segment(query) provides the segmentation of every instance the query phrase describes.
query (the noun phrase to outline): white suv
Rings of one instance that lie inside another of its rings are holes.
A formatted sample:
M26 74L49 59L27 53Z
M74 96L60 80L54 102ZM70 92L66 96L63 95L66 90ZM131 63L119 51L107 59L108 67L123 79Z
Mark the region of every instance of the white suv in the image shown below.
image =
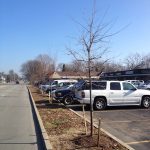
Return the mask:
M142 106L146 108L149 108L150 106L150 91L141 89L137 89L135 86L128 82L122 81L92 81L92 92L91 90L92 96L92 103L95 109L99 110L107 108L105 107L108 106L118 106L137 105ZM86 104L90 104L90 86L89 82L84 82L83 84L75 90L75 98L77 98L78 102Z

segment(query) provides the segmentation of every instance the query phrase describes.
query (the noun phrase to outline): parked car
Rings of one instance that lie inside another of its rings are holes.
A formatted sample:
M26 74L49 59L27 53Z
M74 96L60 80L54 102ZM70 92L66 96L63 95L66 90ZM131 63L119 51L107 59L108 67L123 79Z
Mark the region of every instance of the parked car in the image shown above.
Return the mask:
M141 89L137 89L135 86L128 82L122 81L92 81L92 92L91 90L92 96L92 104L93 106L96 110L100 110L104 109L108 106L127 106L136 105L148 108L150 107L150 91ZM75 91L75 96L78 101L79 102L85 104L90 104L90 94L89 89L90 91L90 86L89 82L84 82L83 84L78 87L77 88Z
M70 89L66 89L68 88L64 89L61 89L53 91L52 90L52 94L51 94L53 99L54 99L65 104L65 105L69 105L73 103L74 92Z
M137 88L142 89L150 90L150 83L146 83L142 85L141 85Z
M48 81L50 82L46 82L39 85L39 89L43 90L44 92L52 83L52 81Z
M142 80L125 80L128 82L132 84L137 88L143 85L144 83L144 81Z
M71 86L65 87L64 88L52 91L51 95L53 99L54 99L65 104L66 105L70 105L78 101L75 99L75 89L84 83L86 81L81 81L79 82L78 82Z
M76 80L70 80L67 79L63 80L54 80L51 85L47 86L44 91L47 93L49 93L50 91L50 93L55 90L58 89L69 87L73 86L73 84L74 84L78 81Z

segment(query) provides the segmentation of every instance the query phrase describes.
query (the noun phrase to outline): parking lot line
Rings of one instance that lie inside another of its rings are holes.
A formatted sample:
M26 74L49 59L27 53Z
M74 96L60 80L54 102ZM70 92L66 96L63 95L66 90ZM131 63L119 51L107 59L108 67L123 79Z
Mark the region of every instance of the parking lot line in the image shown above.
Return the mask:
M136 122L141 122L141 120L125 120L123 121L102 121L102 123L123 123ZM146 120L142 120L142 122L150 122L150 119Z
M130 142L126 143L126 144L131 145L144 143L150 143L150 140L146 140L142 141Z
M138 110L139 111L150 111L150 109L143 109L139 107L140 108L131 109L133 110L129 109L118 109L120 110L116 109L110 110L105 110L101 111L101 113L105 113L106 111L106 113L109 112L115 112L113 111L118 112L123 112L128 110L133 111L133 112Z

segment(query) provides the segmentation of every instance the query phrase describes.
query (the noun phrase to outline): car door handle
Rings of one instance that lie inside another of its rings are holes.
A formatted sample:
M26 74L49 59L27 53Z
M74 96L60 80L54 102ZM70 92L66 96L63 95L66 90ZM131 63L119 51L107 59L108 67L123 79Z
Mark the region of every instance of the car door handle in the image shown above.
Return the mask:
M114 92L110 92L110 94L114 94Z

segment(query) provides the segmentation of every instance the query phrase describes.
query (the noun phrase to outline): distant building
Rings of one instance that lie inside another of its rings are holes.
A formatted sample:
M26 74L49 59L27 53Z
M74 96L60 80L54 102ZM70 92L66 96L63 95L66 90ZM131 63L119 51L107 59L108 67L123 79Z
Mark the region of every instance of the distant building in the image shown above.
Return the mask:
M142 80L147 81L145 80L150 80L150 69L133 69L135 70L131 70L121 71L113 72L101 73L100 78L100 79L107 80Z
M88 77L88 73L82 72L71 72L67 71L63 72L59 72L55 71L56 72L49 73L48 76L49 79L87 79ZM97 72L91 72L91 78L95 79L99 79L99 73Z
M0 78L0 83L6 83L6 78L5 77L1 75Z

